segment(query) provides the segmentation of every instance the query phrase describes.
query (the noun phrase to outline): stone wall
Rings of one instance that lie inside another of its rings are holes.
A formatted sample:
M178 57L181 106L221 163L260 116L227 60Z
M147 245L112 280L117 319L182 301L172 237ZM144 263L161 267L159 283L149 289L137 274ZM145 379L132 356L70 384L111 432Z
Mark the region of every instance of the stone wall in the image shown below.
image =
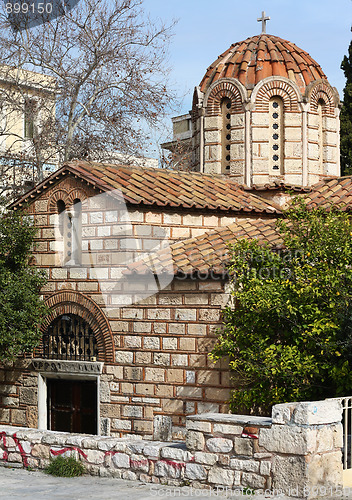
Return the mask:
M4 426L0 427L0 464L20 464L25 467L43 468L49 463L49 459L59 455L73 455L84 463L89 473L93 475L107 476L175 486L190 485L194 488L208 488L225 487L240 491L249 488L258 492L300 498L308 499L326 495L333 496L335 490L340 492L342 485L342 470L341 451L342 443L341 406L336 400L314 402L292 403L273 406L272 418L222 414L207 414L188 416L187 421L186 443L176 443L70 434Z

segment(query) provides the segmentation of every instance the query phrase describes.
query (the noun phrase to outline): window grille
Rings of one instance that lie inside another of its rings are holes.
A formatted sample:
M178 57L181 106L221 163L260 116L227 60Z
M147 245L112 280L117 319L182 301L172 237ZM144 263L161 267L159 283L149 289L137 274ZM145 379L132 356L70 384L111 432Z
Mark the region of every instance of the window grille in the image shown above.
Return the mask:
M43 336L43 357L51 359L73 360L82 361L90 361L95 360L98 355L97 343L92 328L83 319L76 315L70 314L64 314L55 319L48 328L46 332Z

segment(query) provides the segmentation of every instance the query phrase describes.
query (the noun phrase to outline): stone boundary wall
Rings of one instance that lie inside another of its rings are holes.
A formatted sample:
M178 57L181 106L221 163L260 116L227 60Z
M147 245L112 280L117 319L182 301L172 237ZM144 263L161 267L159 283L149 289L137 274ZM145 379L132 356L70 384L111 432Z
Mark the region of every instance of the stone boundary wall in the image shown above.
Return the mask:
M250 488L260 493L283 494L292 497L309 499L329 493L333 496L334 491L342 491L342 468L341 451L342 443L341 404L334 400L280 404L273 407L272 418L224 414L202 414L187 417L186 443L176 443L118 438L73 434L5 426L0 426L0 465L16 465L40 469L45 467L51 458L60 455L73 455L84 463L89 474L177 486L190 485L194 488L225 487L236 490Z

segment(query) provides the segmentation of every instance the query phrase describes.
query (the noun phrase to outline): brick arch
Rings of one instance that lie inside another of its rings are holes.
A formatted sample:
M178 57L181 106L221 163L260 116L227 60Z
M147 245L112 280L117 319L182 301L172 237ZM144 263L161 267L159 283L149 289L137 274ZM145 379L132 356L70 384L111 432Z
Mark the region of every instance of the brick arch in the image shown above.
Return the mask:
M72 205L75 199L79 199L82 201L88 198L88 195L85 190L76 188L69 190L69 191L61 187L58 190L54 191L49 200L48 206L49 208L49 212L56 213L57 211L57 201L62 200L65 204L66 208Z
M285 111L299 112L299 98L296 90L291 83L284 80L273 79L269 81L263 82L263 84L259 84L259 86L253 94L253 99L255 103L255 107L256 111L269 112L269 102L272 97L279 96L283 101Z
M222 99L226 97L231 99L231 113L238 113L243 112L243 99L240 91L238 87L233 83L226 80L224 81L220 81L211 89L209 94L207 97L205 106L207 116L217 116L221 115L221 103Z
M325 104L323 107L323 115L333 117L335 117L335 101L333 93L331 87L324 82L320 82L309 89L308 99L310 103L310 110L316 113L318 108L318 104L319 100L323 100Z
M45 318L41 326L41 330L43 334L51 323L59 316L63 314L74 314L80 316L88 323L95 333L99 354L98 361L105 362L114 362L114 347L113 337L109 322L100 307L91 299L85 295L75 291L68 290L61 291L50 296L46 301L46 303L50 309L49 313Z

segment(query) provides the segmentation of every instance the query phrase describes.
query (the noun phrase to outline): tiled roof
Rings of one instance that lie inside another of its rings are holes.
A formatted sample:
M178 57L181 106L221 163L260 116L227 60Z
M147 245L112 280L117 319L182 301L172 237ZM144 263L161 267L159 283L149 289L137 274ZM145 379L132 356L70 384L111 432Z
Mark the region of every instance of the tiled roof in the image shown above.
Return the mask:
M166 207L174 207L232 211L251 213L258 213L277 214L281 213L280 208L254 194L245 191L232 179L224 175L210 175L192 172L184 172L161 169L113 165L86 162L82 161L75 161L66 164L60 169L13 204L16 207L34 198L36 193L48 188L55 179L60 179L65 175L73 174L104 191L116 189L120 190L127 204Z
M239 219L236 223L209 231L200 236L182 241L171 245L169 249L164 249L158 252L147 260L142 260L129 265L127 271L123 274L144 274L151 271L157 273L168 272L173 267L174 274L183 273L181 274L207 273L210 269L215 274L222 274L226 269L226 264L229 258L228 251L228 244L242 238L255 239L262 244L267 243L271 246L278 248L282 243L278 230L276 228L276 221L271 219L269 220L250 219L252 220Z
M260 81L269 76L283 76L295 82L303 93L306 87L313 81L327 78L320 66L309 54L292 43L273 35L262 34L234 44L222 54L218 58L208 69L200 85L203 92L214 82L221 78L234 78L239 80L246 88L251 89Z
M348 176L344 177L327 178L312 187L311 193L307 194L306 198L308 201L308 206L311 208L319 207L329 209L333 205L341 210L346 211L352 210L352 176Z

